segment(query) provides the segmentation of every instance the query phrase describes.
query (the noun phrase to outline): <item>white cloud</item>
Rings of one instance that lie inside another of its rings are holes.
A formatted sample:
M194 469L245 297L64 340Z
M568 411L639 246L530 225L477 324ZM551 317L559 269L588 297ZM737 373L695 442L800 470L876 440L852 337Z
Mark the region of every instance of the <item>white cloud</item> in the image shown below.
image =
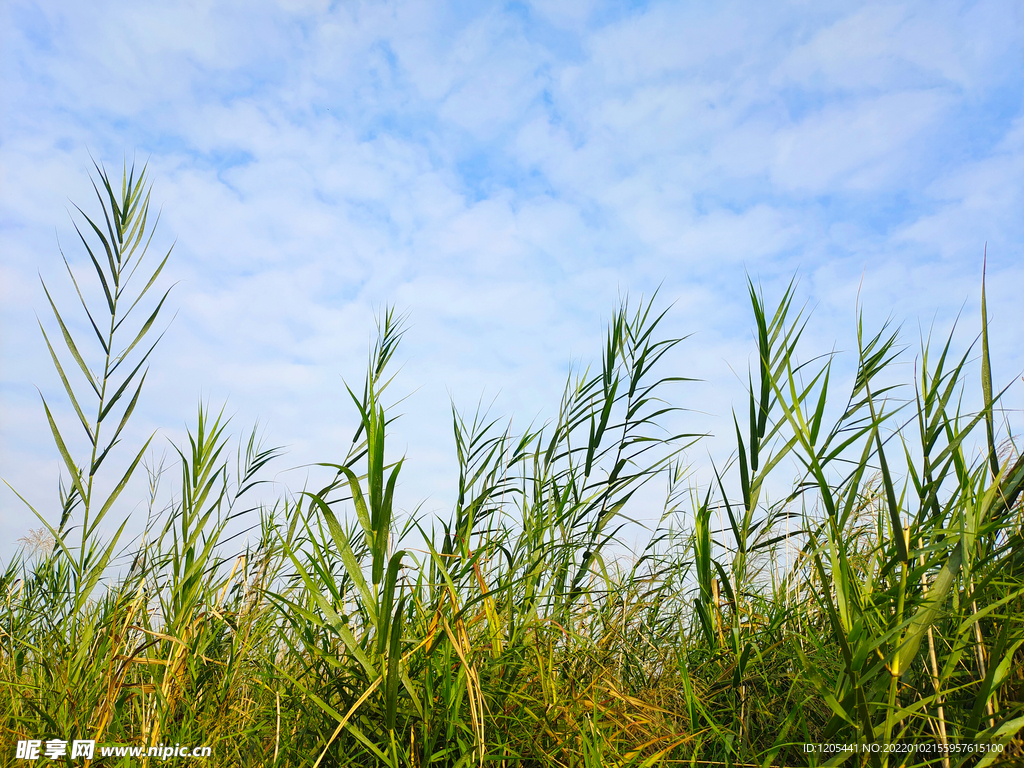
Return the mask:
M1008 48L1014 47L1013 35L1020 36L1020 7L1011 2L982 2L970 4L934 3L927 6L895 3L867 4L814 33L809 41L793 48L773 74L773 83L795 82L808 87L826 90L888 90L905 88L909 85L926 86L946 82L960 88L985 87L994 74L991 70Z
M360 383L375 308L391 300L412 317L395 394L412 393L396 426L396 448L409 450L403 504L448 509L452 479L449 394L464 408L496 396L495 413L516 413L520 424L553 414L570 360L599 358L602 326L620 294L660 291L666 303L677 299L666 332L698 334L673 358L683 373L709 380L680 391L681 404L718 414L686 416L682 427L722 428L750 351L745 269L775 296L799 268L801 296L817 308L807 341L818 351L849 344L858 286L872 317L949 322L966 300L965 327L976 321L980 252L988 240L990 314L999 318L997 378L1024 368L1015 329L1024 325L1012 285L1019 284L1024 150L1020 89L1020 13L1007 3L828 6L687 5L659 3L629 11L590 2L462 9L423 2L328 3L290 1L271 3L6 4L3 22L3 122L0 126L0 473L35 499L52 499L57 467L33 383L57 403L61 395L32 315L47 308L34 273L41 270L62 302L73 297L61 279L54 226L74 266L86 266L64 212L68 197L92 211L87 148L116 172L125 152L150 159L155 199L164 209L160 247L178 239L167 275L177 316L157 354L131 443L159 425L178 438L200 395L217 404L227 397L238 428L261 417L271 440L293 446L285 467L341 458L354 422L341 381ZM32 524L9 495L0 495L0 530L10 542ZM280 475L295 488L306 476L302 469Z
M932 126L941 118L947 99L938 93L924 92L894 93L828 108L811 117L777 133L777 153L772 164L772 176L783 189L821 193L848 185L869 192L885 187L914 153L907 145L927 127Z

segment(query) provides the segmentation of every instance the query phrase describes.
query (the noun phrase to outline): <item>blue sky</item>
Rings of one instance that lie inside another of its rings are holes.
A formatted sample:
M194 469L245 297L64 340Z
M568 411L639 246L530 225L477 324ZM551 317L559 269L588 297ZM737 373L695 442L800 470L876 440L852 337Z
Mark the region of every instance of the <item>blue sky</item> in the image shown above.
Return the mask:
M676 373L705 380L680 392L680 405L701 409L689 426L725 434L751 348L745 281L748 272L774 297L796 273L799 299L814 309L806 354L851 348L858 293L870 322L902 321L912 345L923 327L945 333L960 313L964 348L977 334L982 253L987 242L995 378L1006 383L1023 370L1024 14L1019 3L606 3L570 0L529 3L303 2L10 3L3 4L0 130L0 475L52 514L58 466L36 390L60 398L34 316L45 308L38 272L64 297L57 238L75 262L68 199L90 210L89 153L115 170L126 154L149 160L163 246L177 241L168 272L176 316L157 354L130 442L160 428L159 446L180 438L200 398L227 403L239 431L259 417L271 442L291 447L280 469L342 457L353 423L340 381L360 382L375 309L388 301L411 314L395 393L407 395L393 445L409 457L404 504L447 511L454 477L448 399L471 409L481 397L525 422L553 415L570 360L599 360L602 326L621 296L661 291L673 335L693 334L672 364ZM5 488L0 493L0 533L5 547L36 523ZM282 489L302 487L306 469L277 474ZM713 441L691 457L696 465L729 447ZM1008 394L1007 408L1023 406L1020 386Z

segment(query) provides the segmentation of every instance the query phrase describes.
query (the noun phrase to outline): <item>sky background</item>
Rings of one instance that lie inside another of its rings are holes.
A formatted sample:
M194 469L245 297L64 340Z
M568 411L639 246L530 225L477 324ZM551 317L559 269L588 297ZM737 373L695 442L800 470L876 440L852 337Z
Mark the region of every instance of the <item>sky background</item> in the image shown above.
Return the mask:
M623 294L649 296L659 285L667 335L689 335L665 373L703 379L678 388L675 404L700 411L679 415L676 426L717 436L687 453L697 477L730 448L731 407L740 405L752 346L747 273L775 300L795 274L798 301L813 311L804 354L852 350L858 293L870 328L894 318L912 347L929 328L944 336L960 315L959 350L978 334L982 256L986 245L995 380L1007 384L1024 370L1024 7L1019 2L817 3L385 2L5 2L0 15L0 475L54 520L59 464L38 395L45 394L70 434L75 426L39 333L36 315L51 329L39 274L62 301L70 298L57 239L75 268L86 266L67 211L71 201L98 213L89 180L90 155L117 174L125 157L149 162L155 206L164 209L154 247L177 242L165 272L171 321L124 444L136 446L158 428L157 455L182 438L200 399L226 405L238 432L260 420L268 441L290 449L271 474L281 492L301 490L313 461L341 461L356 421L342 382L361 384L376 311L387 302L410 314L393 395L405 395L390 450L408 457L399 502L447 514L456 477L449 402L472 410L480 399L522 426L554 416L570 362L599 361L604 324ZM0 556L37 522L5 486L0 491ZM1019 384L1003 404L1018 414L1024 402ZM139 531L142 510L129 504L130 531Z

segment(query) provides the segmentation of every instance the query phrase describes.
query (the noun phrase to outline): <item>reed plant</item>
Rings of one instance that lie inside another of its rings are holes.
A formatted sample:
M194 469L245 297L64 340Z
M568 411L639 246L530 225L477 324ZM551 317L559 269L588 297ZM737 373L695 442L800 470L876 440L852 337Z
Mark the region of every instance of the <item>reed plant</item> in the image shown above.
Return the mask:
M120 186L97 166L98 215L82 215L79 234L96 292L79 289L85 279L65 263L91 335L79 339L47 289L55 327L42 334L88 450L76 459L48 401L42 405L64 465L57 520L40 513L34 541L6 563L0 576L0 730L7 765L19 740L89 738L101 744L210 746L210 766L357 766L986 765L1024 759L1024 567L1021 495L1024 463L991 381L986 303L977 347L957 356L952 336L939 345L923 341L910 382L900 383L896 363L906 356L895 329L858 323L856 373L848 391L835 392L833 355L803 361L801 338L807 321L791 285L773 305L750 283L756 350L744 409L732 417L735 451L703 487L688 474L681 452L701 437L664 430L679 421L669 397L688 380L663 369L681 339L664 337L656 301L623 302L609 323L599 366L573 370L553 420L522 432L484 412L451 412L458 468L458 499L447 517L395 508L404 459L389 450L389 382L405 320L392 310L382 312L363 387L346 393L360 423L351 441L322 463L326 485L260 503L247 501L281 451L262 445L255 431L235 439L223 414L202 406L176 458L179 471L167 506L156 502L165 473L142 463L149 440L131 449L121 468L111 466L141 394L166 293L151 295L169 258L147 256L153 234L145 169L126 168ZM139 540L122 542L126 521L108 522L141 466L149 470L151 513ZM225 533L232 518L251 526L255 543L241 551ZM157 764L158 758L100 757L92 765ZM806 750L804 744L851 744L838 754ZM654 521L638 545L633 521ZM657 487L667 488L662 506L648 508Z

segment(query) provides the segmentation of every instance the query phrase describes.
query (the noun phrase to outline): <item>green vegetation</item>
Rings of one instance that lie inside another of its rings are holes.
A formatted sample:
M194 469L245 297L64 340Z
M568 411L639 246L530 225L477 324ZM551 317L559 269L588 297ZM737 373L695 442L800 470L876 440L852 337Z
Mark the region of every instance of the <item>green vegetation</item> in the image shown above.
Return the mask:
M93 738L103 744L212 746L211 766L412 766L805 765L845 759L847 765L983 765L1024 755L1024 558L1021 495L1024 461L996 416L985 323L976 351L956 357L949 342L920 352L909 385L895 389L893 363L901 355L895 331L858 329L858 371L849 394L833 392L831 356L797 364L803 318L789 289L773 309L751 285L758 362L750 373L749 404L734 419L736 451L710 488L691 488L678 452L697 437L663 433L669 387L680 381L660 369L677 340L661 338L653 305L622 306L610 322L600 367L572 375L554 421L520 435L483 414L453 416L459 467L458 502L446 521L394 509L393 497L404 463L387 450L389 367L402 334L401 317L384 312L362 391L349 392L361 423L343 461L324 465L335 480L323 488L248 509L245 499L277 452L243 437L235 470L226 421L203 407L180 455L180 485L169 508L152 513L142 540L102 539L123 487L145 469L143 444L123 468L106 461L138 402L163 297L149 295L167 259L147 261L149 192L142 173L126 172L120 188L99 168L102 217L85 218L80 237L94 267L99 305L82 298L101 365L97 369L53 303L59 339L49 332L54 364L92 449L84 460L74 457L48 406L46 411L65 467L60 520L41 519L35 551L25 551L3 568L0 622L0 727L6 764L18 739ZM1004 753L808 754L803 743L999 744ZM660 522L635 556L620 542L629 511ZM230 518L250 519L259 542L240 554L222 535ZM638 489L653 482L669 486L664 510L632 509ZM980 380L983 410L967 413L962 399Z

